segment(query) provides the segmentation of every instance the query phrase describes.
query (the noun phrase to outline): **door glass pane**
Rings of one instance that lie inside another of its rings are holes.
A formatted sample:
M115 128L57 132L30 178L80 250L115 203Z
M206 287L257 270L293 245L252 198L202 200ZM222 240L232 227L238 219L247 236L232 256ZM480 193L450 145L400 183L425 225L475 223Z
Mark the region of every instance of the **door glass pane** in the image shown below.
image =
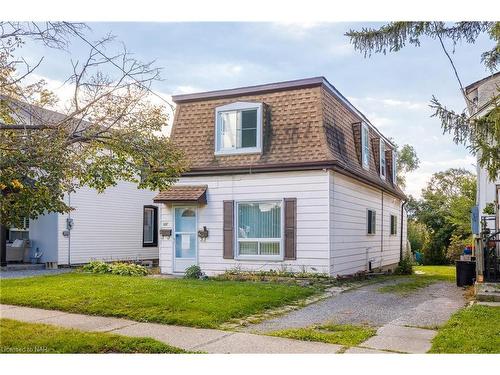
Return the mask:
M175 233L175 252L177 258L196 258L196 235L193 233L189 234L181 233Z
M195 210L190 208L181 208L177 207L175 210L175 232L196 232L196 217Z
M220 113L221 129L222 136L221 143L222 148L226 149L229 148L235 148L237 143L236 144L237 124L237 111L231 112L224 112Z
M239 238L281 238L281 208L279 202L263 202L261 203L240 203L238 206L238 234Z

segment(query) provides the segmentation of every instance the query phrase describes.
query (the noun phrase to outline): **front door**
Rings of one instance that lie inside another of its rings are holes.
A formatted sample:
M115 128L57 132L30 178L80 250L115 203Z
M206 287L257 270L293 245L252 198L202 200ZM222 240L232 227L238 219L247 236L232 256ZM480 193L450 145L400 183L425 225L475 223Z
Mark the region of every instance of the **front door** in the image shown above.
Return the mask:
M197 264L197 235L196 230L197 226L196 209L195 207L174 207L174 254L173 263L174 272L179 273L183 273L190 266Z

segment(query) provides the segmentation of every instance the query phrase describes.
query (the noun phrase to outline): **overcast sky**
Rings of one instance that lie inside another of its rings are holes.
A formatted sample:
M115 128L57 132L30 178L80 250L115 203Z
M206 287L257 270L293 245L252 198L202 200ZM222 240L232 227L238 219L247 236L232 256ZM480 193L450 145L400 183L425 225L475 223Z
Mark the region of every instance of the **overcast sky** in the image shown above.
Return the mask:
M259 84L317 76L324 76L357 107L387 136L392 137L399 146L407 143L414 146L421 161L420 169L407 177L407 193L418 196L432 173L452 167L462 167L474 170L475 159L462 147L454 144L449 135L443 135L438 120L430 117L432 112L428 105L432 95L436 95L445 105L460 111L465 106L449 64L437 40L425 40L420 47L409 46L399 52L367 58L353 49L344 33L350 29L360 29L365 26L376 26L381 24L351 23L314 24L310 23L92 23L89 38L95 40L109 33L116 35L139 60L156 60L156 65L163 68L163 81L156 84L154 89L166 97L170 95ZM20 50L23 56L33 60L41 56L46 56L37 72L64 96L64 87L60 88L60 83L66 80L71 71L70 61L82 57L89 47L75 41L68 52L45 50L40 46L28 44ZM453 57L465 86L489 74L480 63L481 52L491 48L492 44L485 36L474 45L458 44Z

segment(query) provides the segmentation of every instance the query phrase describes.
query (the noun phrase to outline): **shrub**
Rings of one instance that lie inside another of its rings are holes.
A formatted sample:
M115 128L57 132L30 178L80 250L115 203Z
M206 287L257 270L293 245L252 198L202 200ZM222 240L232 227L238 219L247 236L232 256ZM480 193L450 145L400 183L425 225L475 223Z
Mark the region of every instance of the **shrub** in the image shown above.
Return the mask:
M81 268L85 272L104 274L108 273L111 274L126 276L144 276L148 274L148 270L143 266L131 263L118 262L114 263L107 263L100 261L92 261Z
M460 258L460 256L463 252L466 246L471 246L473 241L472 238L468 238L464 239L457 235L453 233L450 240L450 244L446 251L446 256L448 261L452 262Z
M191 265L193 266L188 267L185 272L184 278L191 279L198 279L202 277L204 275L203 274L200 267L196 265Z
M413 274L413 260L410 252L408 250L404 255L403 259L400 261L398 266L395 270L394 273L398 275L409 275Z

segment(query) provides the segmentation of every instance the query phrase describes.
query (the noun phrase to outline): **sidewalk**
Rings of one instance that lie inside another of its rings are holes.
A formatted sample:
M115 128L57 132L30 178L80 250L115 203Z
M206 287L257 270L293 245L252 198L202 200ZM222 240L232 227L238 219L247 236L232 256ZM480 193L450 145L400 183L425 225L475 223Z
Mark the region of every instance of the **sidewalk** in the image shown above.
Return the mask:
M0 305L0 317L28 322L48 324L68 328L72 328L84 331L105 332L127 336L138 337L149 337L170 345L190 351L197 351L210 353L337 353L343 346L316 342L308 342L275 337L211 329L204 329L149 323L143 323L119 318L103 317L69 313L58 311L8 305Z

